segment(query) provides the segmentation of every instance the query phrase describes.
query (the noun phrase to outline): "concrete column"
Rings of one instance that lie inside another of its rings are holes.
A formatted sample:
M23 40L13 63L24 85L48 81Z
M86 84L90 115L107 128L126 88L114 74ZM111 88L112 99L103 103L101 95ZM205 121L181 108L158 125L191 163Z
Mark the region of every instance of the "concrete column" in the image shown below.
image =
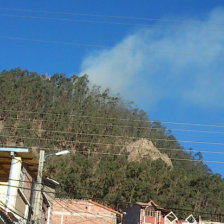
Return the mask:
M7 192L6 203L5 202L6 206L5 211L7 212L9 211L8 208L15 210L16 198L18 191L20 176L21 169L22 165L21 157L12 157L10 172L8 184L8 188Z

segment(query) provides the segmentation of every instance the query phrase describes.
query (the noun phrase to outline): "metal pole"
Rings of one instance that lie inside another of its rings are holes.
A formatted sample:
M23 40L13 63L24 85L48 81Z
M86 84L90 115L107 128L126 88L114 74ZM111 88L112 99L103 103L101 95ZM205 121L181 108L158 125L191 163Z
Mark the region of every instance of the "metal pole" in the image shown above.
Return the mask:
M40 210L40 206L42 205L41 200L41 196L42 180L43 169L44 163L44 159L45 151L41 150L40 152L39 163L37 179L36 188L35 187L36 192L35 193L34 210L34 215L33 217L34 223L40 223L40 216L39 218Z

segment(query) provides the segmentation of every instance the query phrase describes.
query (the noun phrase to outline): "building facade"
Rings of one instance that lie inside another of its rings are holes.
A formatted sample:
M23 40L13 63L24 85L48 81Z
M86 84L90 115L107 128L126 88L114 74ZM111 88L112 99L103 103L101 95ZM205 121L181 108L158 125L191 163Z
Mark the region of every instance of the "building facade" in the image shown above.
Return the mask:
M33 218L33 213L35 198L35 191L38 168L38 163L33 157L33 155L24 149L25 152L20 152L19 149L1 148L0 153L0 206L1 210L0 217L0 224L1 224L1 221L7 219L4 217L8 216L8 220L11 220L15 223L30 223ZM41 201L42 205L40 208L40 212L39 223L44 224L50 224L51 214L51 205L54 198L55 192L55 188L58 183L55 181L44 176L43 181L43 186L41 194ZM14 150L13 154L10 150Z
M178 220L174 213L167 209L162 208L152 201L151 201L147 203L138 202L136 203L124 210L123 223L124 224L177 224L177 220Z
M56 199L53 204L52 219L52 223L69 224L81 223L84 224L117 224L121 223L122 219L122 214L108 207L91 200L76 200L60 199Z

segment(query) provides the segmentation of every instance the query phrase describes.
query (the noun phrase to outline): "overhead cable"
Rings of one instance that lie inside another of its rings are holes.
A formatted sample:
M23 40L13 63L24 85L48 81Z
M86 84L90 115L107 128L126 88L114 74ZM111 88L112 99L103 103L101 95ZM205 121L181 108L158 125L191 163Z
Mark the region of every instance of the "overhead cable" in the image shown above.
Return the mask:
M8 135L0 134L1 137L17 138L24 139L30 139L42 141L62 142L71 143L83 143L96 144L102 145L100 144L106 145L110 145L116 147L125 146L121 144L104 143L98 142L91 143L93 142L85 142L74 140L55 139L48 138L44 138L40 137L41 138L35 137L18 136L12 135ZM152 141L157 141L172 142L179 143L177 142L190 143L199 144L216 145L224 145L224 143L220 142L212 142L200 141L186 140L168 139L148 138L144 138ZM94 134L84 133L75 133L73 134L81 135L94 136ZM103 136L101 135L96 135L99 136Z
M38 114L53 115L57 116L70 117L89 118L101 119L108 120L113 120L126 121L130 121L130 119L126 118L109 117L101 116L83 115L68 114L58 113L43 112L35 111L26 111L14 110L0 109L0 111L12 112L17 113ZM144 122L149 123L156 122L169 124L180 125L194 126L213 127L224 128L224 123L223 125L213 124L196 123L190 122L182 122L168 121L150 120L146 120L134 119L133 122Z
M131 154L125 153L115 153L101 152L85 150L68 150L71 152L77 153L94 154L102 155L115 156L127 156L127 157ZM209 163L224 164L224 161L208 160L196 159L180 158L175 158L167 157L171 160L178 161L185 161L196 162L205 163ZM147 158L151 158L151 156L149 155L143 155L140 157ZM33 163L30 163L25 161L24 163L23 161L23 163L31 165L33 165ZM155 152L154 154L159 154ZM138 154L137 152L136 154Z
M174 19L154 18L145 17L121 16L112 15L100 14L92 14L88 13L72 12L58 11L40 10L28 9L8 8L2 8L1 6L0 10L8 11L21 12L39 13L46 14L56 14L67 15L76 16L89 17L108 18L115 19L130 20L134 20L153 21L171 23L186 23L205 24L218 25L223 26L223 23L219 23L207 21L190 20L182 19Z
M117 25L130 26L145 27L152 28L150 27L157 28L166 28L181 29L185 28L189 30L200 30L198 29L208 32L206 31L217 32L224 32L224 30L220 29L216 29L205 27L200 27L184 26L186 27L175 25L167 25L155 24L127 23L122 22L106 21L89 20L77 19L64 18L52 17L34 16L6 14L0 14L1 17L21 18L24 19L37 19L42 20L57 21L64 22L83 23L93 23L98 24Z
M67 200L81 200L85 199L90 200L98 200L108 202L114 203L114 201L102 198L94 197L88 197L79 195L80 199L76 199L66 198ZM167 209L172 210L176 210L189 211L197 213L212 215L217 215L224 216L224 214L222 214L212 213L212 214L208 212L208 213L200 211L191 210L189 209L179 208L175 208L167 207ZM118 203L123 204L132 204L136 203L134 201L132 202L123 201L117 200L118 201L114 200ZM60 194L64 196L66 195L69 196L69 195L63 192L59 192L55 194L57 195L61 195ZM21 188L17 186L8 185L7 186L18 188ZM49 193L48 191L42 190L42 192L47 193ZM53 191L51 192L49 192L53 194L56 192ZM49 197L50 197L55 200L50 194ZM64 198L62 198L61 200L66 199ZM31 188L29 188L27 189L31 190ZM55 198L58 199L60 200L60 198ZM2 185L0 182L0 186ZM24 187L23 189L25 189ZM85 189L84 187L83 189Z
M1 35L0 38L1 39L11 40L26 41L39 43L50 44L66 45L71 46L84 47L88 47L101 48L110 49L114 47L115 46L103 45L102 45L87 43L71 42L54 40L50 40L36 39L23 37L11 36L5 36ZM191 53L186 52L170 51L166 51L156 50L148 48L149 49L144 49L144 51L154 53L152 54L157 54L180 55L192 57L210 58L212 59L216 58L216 55L210 54ZM120 47L121 50L133 51L137 51L136 49L127 47Z

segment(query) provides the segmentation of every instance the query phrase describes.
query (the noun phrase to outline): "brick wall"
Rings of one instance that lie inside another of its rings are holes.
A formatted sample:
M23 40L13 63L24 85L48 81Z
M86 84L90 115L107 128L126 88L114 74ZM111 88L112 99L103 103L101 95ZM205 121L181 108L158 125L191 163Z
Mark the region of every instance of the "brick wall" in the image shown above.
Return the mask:
M63 224L73 224L77 223L88 224L116 224L116 213L111 210L108 210L103 207L98 206L97 204L91 203L91 201L83 200L66 200L68 199L60 200L58 199L53 202L52 212L51 223L58 224L56 223Z

